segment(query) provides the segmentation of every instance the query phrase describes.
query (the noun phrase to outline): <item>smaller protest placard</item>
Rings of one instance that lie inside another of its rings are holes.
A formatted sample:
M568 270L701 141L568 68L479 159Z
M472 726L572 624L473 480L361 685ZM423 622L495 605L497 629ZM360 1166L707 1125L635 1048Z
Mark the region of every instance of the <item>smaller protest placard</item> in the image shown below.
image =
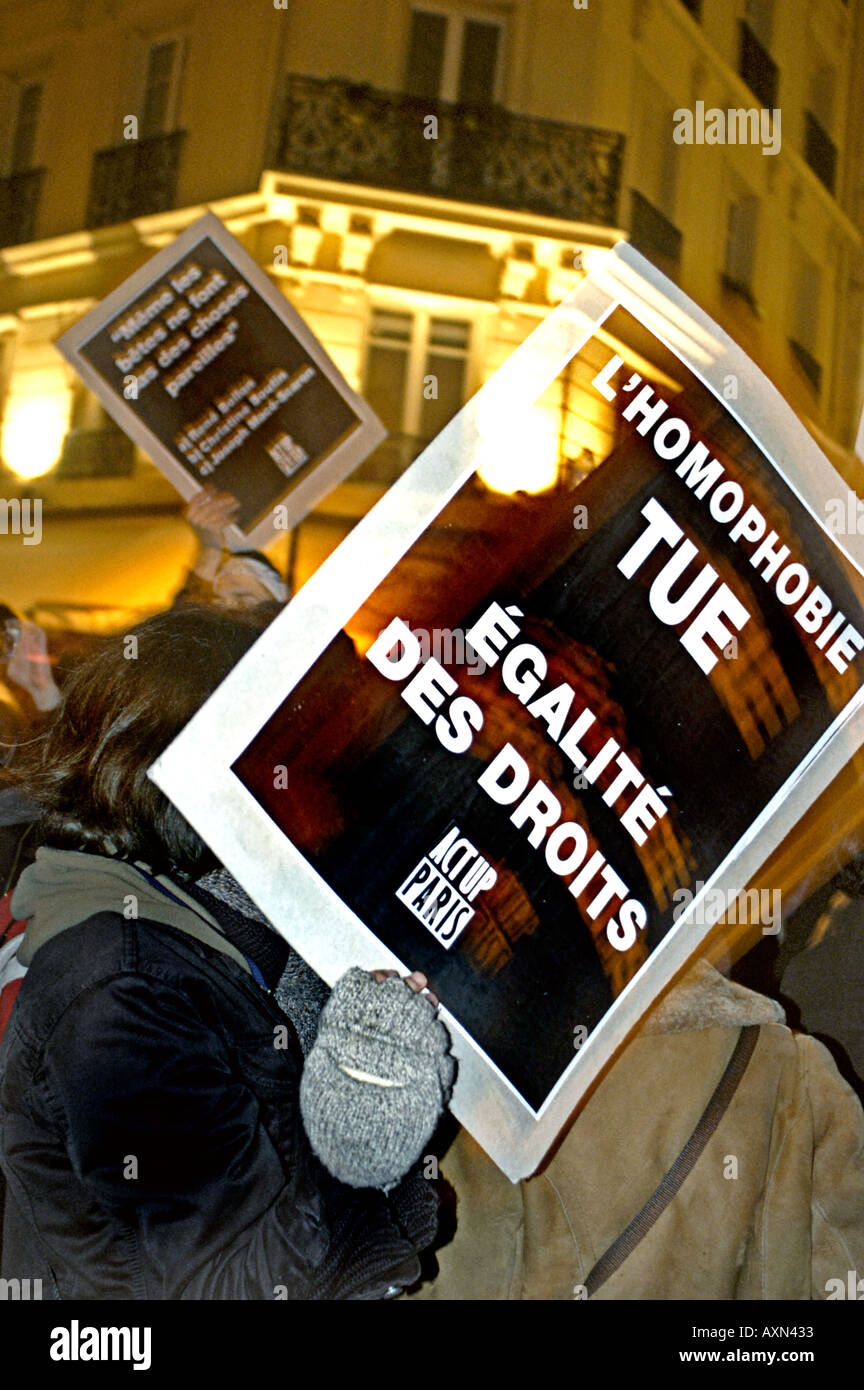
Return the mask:
M125 432L140 446L186 499L193 497L207 482L234 496L239 504L236 522L225 534L234 549L267 545L277 531L289 529L371 452L387 433L373 411L347 383L307 325L254 260L213 214L206 214L123 283L56 342L59 349Z

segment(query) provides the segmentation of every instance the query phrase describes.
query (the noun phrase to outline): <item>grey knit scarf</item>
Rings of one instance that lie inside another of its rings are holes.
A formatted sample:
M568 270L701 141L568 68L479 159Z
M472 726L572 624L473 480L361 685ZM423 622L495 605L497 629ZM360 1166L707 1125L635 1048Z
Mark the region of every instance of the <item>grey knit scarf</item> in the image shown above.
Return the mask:
M274 1000L295 1026L304 1056L310 1051L317 1033L319 1016L330 994L328 987L297 952L288 946L288 959L274 990ZM198 885L232 910L272 931L276 930L233 876L224 867L215 870L198 880Z

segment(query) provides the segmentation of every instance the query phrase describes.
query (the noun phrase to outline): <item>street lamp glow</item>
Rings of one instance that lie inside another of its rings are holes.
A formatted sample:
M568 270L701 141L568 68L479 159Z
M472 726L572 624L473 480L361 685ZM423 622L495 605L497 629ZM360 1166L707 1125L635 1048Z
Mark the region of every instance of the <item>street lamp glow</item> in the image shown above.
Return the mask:
M531 494L540 493L554 486L558 471L558 439L552 432L529 418L527 423L512 429L501 429L483 435L477 458L477 473L481 480L490 490L504 494L511 494L521 491Z
M23 480L35 479L48 473L56 464L60 456L69 422L69 396L27 394L11 395L6 408L2 434L2 456L7 465L16 476Z

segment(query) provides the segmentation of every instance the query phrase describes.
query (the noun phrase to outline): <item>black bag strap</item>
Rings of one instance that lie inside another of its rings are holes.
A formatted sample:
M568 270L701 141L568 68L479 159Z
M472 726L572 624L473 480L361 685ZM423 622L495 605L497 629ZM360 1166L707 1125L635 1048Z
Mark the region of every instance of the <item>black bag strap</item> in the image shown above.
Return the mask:
M616 1272L645 1236L677 1194L718 1126L736 1091L758 1041L759 1025L750 1025L742 1028L728 1064L702 1116L680 1154L644 1206L593 1266L584 1283L588 1299Z

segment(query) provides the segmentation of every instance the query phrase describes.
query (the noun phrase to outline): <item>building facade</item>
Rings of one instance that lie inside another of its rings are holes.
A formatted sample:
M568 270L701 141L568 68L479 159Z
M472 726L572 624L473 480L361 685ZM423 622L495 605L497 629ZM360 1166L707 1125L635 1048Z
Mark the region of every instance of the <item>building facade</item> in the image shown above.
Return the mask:
M861 409L864 288L863 98L854 79L864 55L862 0L519 0L369 0L255 0L0 0L0 448L4 497L40 497L46 538L4 577L5 595L21 606L72 599L145 608L162 604L178 581L190 546L173 489L114 425L52 347L57 335L210 207L270 274L388 426L390 439L300 527L289 543L294 582L301 583L356 520L606 248L625 235L731 334L759 364L816 435L853 489L863 470L853 451ZM604 423L584 408L578 384L562 378L534 411L528 443L487 463L484 478L492 490L540 490L601 452Z

